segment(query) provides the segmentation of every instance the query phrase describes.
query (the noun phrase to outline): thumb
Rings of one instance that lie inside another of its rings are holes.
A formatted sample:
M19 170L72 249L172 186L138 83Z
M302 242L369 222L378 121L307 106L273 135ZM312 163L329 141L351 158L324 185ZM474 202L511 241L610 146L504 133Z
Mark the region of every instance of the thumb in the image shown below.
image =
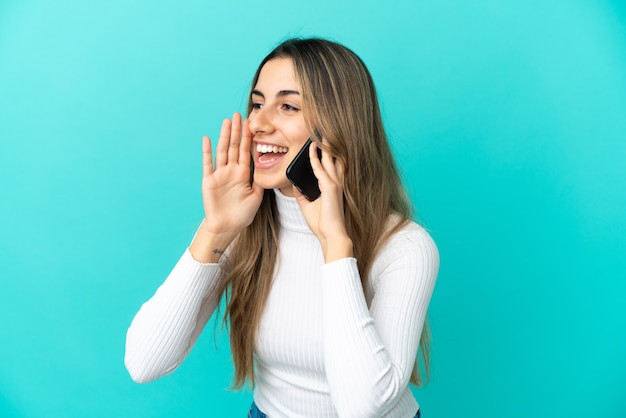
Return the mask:
M312 202L309 202L306 198L296 187L292 185L292 189L293 195L296 199L301 209L303 210Z
M262 199L265 189L259 185L255 183L252 183L251 187L252 189L252 193Z

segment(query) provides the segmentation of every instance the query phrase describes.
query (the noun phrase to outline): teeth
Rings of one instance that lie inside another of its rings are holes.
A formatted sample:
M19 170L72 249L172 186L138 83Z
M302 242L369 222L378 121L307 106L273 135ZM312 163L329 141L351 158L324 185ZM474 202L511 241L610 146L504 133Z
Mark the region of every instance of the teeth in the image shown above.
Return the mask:
M257 144L256 148L257 152L264 153L272 152L273 153L285 153L289 150L288 149L287 147L281 147L273 145Z

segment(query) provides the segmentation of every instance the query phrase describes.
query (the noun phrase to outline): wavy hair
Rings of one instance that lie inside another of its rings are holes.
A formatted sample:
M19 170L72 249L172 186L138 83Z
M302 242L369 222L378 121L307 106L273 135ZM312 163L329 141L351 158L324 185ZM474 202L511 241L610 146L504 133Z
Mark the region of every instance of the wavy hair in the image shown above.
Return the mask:
M292 58L301 92L303 115L312 137L325 138L324 149L345 166L345 174L343 187L346 229L353 242L355 256L363 285L377 253L387 240L413 217L413 210L402 184L383 125L376 92L372 78L364 63L354 52L336 42L316 38L290 39L281 43L261 62L253 78L251 89L256 85L261 70L268 61L277 58ZM224 320L230 327L230 343L235 369L233 388L240 388L248 381L254 386L254 364L253 355L255 336L271 286L277 255L279 222L273 190L266 190L260 208L251 225L242 231L234 243L230 258L233 264L223 284L227 302ZM428 380L430 357L430 328L426 321L420 339L421 360ZM416 361L410 383L421 385L420 361ZM248 104L248 114L252 109L251 100Z

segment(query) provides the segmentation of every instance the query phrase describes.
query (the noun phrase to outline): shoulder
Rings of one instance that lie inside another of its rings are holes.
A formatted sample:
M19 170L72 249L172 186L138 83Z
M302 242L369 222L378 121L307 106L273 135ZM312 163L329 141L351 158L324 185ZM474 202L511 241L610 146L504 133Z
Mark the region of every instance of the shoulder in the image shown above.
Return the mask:
M439 253L435 242L427 230L422 226L408 219L403 226L386 239L380 248L373 261L370 273L370 282L374 287L380 278L390 273L403 271L403 277L429 281L435 281L439 266ZM390 216L389 223L391 227L401 221L397 216Z
M426 229L422 226L411 220L407 220L402 227L393 233L383 244L377 257L378 258L395 254L394 258L399 255L408 254L419 255L430 258L438 258L439 256L437 247L434 240ZM391 228L401 222L398 216L393 215L389 217L389 224Z

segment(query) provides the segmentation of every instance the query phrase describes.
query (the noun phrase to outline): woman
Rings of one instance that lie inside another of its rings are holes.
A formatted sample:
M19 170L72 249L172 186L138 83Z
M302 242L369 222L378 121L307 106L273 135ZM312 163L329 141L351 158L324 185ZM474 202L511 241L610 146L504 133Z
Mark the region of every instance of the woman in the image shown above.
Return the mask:
M436 246L425 230L410 220L412 212L397 171L383 127L373 82L363 62L350 49L322 39L293 39L282 43L263 60L254 76L248 108L248 119L242 123L239 113L223 122L214 162L209 137L203 137L203 172L202 189L205 217L192 242L161 287L139 311L128 330L125 363L135 381L147 382L173 371L185 358L224 294L227 298L225 320L229 322L231 349L235 367L235 388L249 382L255 387L253 406L248 416L292 417L418 417L420 409L407 384L419 382L418 345L428 371L428 329L424 324L437 273L439 260ZM314 139L308 153L322 196L309 202L288 180L284 171L309 137Z

